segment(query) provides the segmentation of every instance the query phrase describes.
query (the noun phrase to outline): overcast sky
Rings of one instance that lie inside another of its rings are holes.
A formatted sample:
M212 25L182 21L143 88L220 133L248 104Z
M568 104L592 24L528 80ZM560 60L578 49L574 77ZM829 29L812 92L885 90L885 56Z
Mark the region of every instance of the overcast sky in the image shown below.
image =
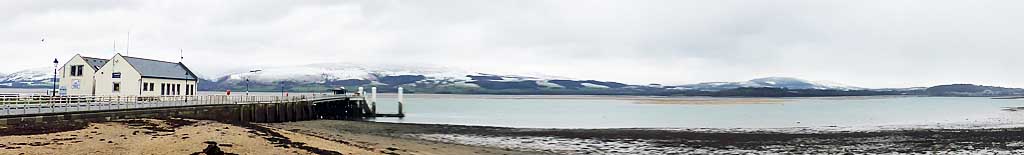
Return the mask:
M260 0L214 1L207 0L143 1L113 0L91 1L0 1L0 56L4 56L0 71L7 73L29 68L50 66L53 57L65 61L77 52L87 56L108 58L113 55L115 39L118 52L124 53L129 30L131 34L129 55L178 62L179 49L183 49L186 63L199 74L213 76L260 66L293 65L331 62L429 64L487 72L531 72L585 79L616 81L637 84L655 83L680 84L715 81L737 81L769 76L782 76L831 81L865 87L904 87L962 83L1024 87L1024 12L1024 1L946 0L915 1L893 0L865 1L784 0L780 1L680 0L656 1L523 0L491 1L469 0L461 1L423 0L309 1Z

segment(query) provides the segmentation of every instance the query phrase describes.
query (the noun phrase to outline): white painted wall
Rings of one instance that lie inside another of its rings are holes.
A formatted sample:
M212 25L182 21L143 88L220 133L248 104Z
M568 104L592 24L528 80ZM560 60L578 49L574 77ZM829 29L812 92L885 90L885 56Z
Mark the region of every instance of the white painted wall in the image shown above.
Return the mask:
M171 79L146 78L142 78L142 83L154 83L154 87L153 91L143 91L142 94L144 96L156 96L160 95L164 85L160 84L173 84L180 85L180 93L176 95L186 95L186 91L187 85L191 85L196 86L198 82L194 81L179 80ZM198 90L196 88L192 88L194 92L198 93ZM143 86L139 85L139 89L143 89ZM169 89L174 87L168 87Z
M157 96L161 95L161 90L165 88L173 88L163 84L181 84L179 93L175 94L164 94L167 95L186 95L186 91L187 85L197 86L197 81L192 81L171 79L149 78L143 78L140 73L119 54L117 54L94 74L87 74L91 77L94 77L94 83L89 83L95 85L95 95L102 96ZM152 91L144 91L144 83L154 83L154 87ZM114 83L120 83L120 91L113 91ZM112 74L117 72L121 73L121 78L113 78ZM198 93L197 88L192 87L193 91ZM65 71L67 75L70 75L70 71ZM84 59L79 58L84 64ZM86 69L87 72L92 69ZM64 81L71 81L69 80L61 80ZM75 63L73 61L68 62Z
M59 84L61 88L65 88L67 95L93 95L94 85L94 75L96 70L91 67L80 55L76 55L66 62L62 68ZM72 76L70 67L76 65L82 65L83 71L81 76ZM77 81L77 87L75 84Z
M100 68L96 75L96 95L105 96L138 96L141 89L140 84L141 76L120 54L116 54L113 58ZM113 91L113 87L114 83L120 83L120 91ZM112 74L117 72L121 73L121 77L116 79L112 78Z

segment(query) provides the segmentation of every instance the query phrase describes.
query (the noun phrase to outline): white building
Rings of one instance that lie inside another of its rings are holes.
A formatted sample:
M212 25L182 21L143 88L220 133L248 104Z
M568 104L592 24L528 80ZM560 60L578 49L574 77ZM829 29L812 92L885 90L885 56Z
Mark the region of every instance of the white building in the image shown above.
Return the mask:
M86 57L76 55L64 65L59 84L61 89L70 95L129 96L167 96L194 95L197 90L198 77L187 68L184 64L171 62L124 56L117 54L109 59L102 59Z

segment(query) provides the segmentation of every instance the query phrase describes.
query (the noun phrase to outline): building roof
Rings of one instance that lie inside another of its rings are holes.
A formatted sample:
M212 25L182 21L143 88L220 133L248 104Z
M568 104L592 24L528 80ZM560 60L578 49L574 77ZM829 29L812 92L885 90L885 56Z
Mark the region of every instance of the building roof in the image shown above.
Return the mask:
M102 67L105 63L109 61L108 59L103 59L88 57L83 57L85 56L81 57L95 70L97 70Z
M198 80L197 76L190 71L185 65L179 62L179 63L170 62L155 60L140 58L133 57L123 56L124 59L141 74L142 77L151 78L179 79L188 80Z

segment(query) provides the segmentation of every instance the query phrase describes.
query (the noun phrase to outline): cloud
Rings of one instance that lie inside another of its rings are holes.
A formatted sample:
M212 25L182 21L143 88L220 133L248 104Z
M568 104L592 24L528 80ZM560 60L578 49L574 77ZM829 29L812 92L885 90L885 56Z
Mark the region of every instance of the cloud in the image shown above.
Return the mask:
M734 81L766 76L791 76L817 80L827 80L867 87L902 87L957 83L972 83L1024 87L1015 77L1024 77L1024 72L1013 69L1024 64L1016 59L1024 58L1020 17L1022 13L1013 1L929 1L925 3L908 1L606 1L299 1L246 0L242 1L20 1L3 2L0 18L0 51L11 60L0 71L11 72L24 68L47 65L54 56L65 60L75 53L100 57L113 55L112 44L116 39L119 52L125 52L127 32L131 30L131 47L129 55L177 61L179 48L185 51L185 62L202 74L216 75L258 66L289 65L330 62L436 64L490 72L535 72L579 78L618 81L638 84L651 83L679 84L712 81ZM45 44L38 42L41 37L48 38Z

